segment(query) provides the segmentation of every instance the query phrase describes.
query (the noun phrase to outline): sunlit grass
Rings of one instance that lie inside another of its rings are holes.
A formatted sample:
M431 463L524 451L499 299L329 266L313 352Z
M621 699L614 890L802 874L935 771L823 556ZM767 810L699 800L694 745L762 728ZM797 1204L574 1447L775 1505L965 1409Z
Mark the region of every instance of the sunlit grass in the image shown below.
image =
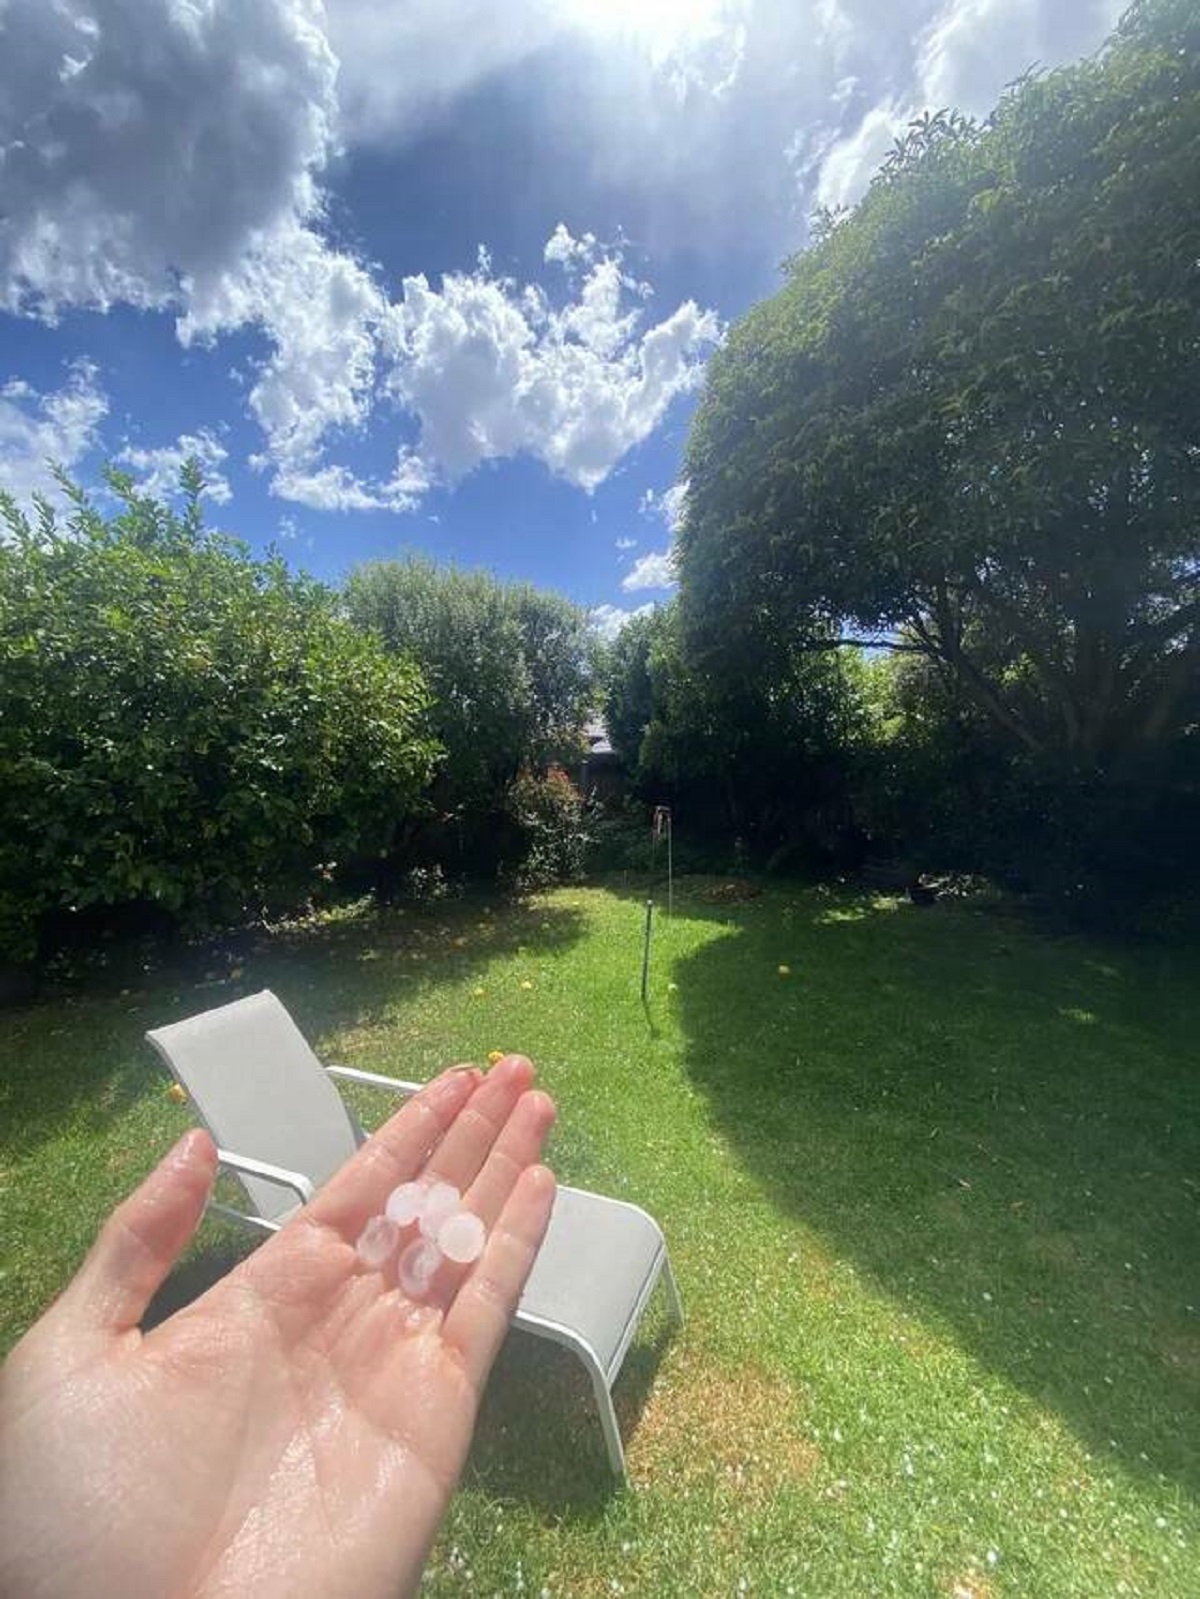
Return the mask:
M1200 1373L1195 1215L1200 1154L1195 1058L1200 1012L1192 951L1133 952L1042 935L967 907L916 908L892 899L773 888L747 901L708 900L694 881L679 888L674 922L658 921L649 1013L639 1004L641 893L565 890L521 910L475 901L426 913L343 919L242 952L197 984L168 977L6 1016L1 1223L6 1244L5 1329L9 1341L63 1281L105 1211L188 1121L139 1040L143 1028L264 985L275 988L328 1058L421 1078L447 1062L519 1047L532 1055L561 1108L551 1156L563 1178L643 1202L664 1224L687 1302L688 1326L678 1338L653 1316L618 1386L635 1492L613 1493L586 1387L565 1356L515 1339L492 1385L469 1472L426 1577L430 1594L1005 1594L1195 1594ZM207 1224L200 1249L229 1239Z

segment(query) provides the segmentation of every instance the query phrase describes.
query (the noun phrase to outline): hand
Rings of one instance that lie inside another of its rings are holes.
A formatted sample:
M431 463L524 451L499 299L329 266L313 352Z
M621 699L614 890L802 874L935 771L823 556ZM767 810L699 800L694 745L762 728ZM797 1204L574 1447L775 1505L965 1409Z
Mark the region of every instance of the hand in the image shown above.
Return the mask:
M196 1228L214 1180L217 1154L207 1133L191 1131L108 1221L72 1284L12 1352L0 1378L0 1594L154 1599L183 1595L394 1595L413 1591L466 1455L481 1393L543 1236L553 1202L554 1180L536 1161L555 1114L551 1100L530 1088L534 1069L521 1057L507 1057L485 1079L474 1069L446 1072L401 1109L286 1226L199 1299L145 1335L137 1323ZM491 1230L483 1255L470 1269L443 1265L428 1301L416 1308L396 1287L394 1270L367 1272L355 1257L355 1240L394 1186L425 1171L456 1184Z

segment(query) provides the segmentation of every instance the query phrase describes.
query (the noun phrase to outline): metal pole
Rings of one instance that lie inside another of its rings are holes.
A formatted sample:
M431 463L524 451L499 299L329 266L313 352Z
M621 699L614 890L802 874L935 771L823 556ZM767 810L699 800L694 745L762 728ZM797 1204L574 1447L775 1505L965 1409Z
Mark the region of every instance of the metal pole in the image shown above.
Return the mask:
M671 813L668 809L667 818L667 843L668 865L668 917L673 920L673 819Z
M646 902L646 907L641 985L641 997L644 1004L647 1000L651 943L653 900L649 898Z

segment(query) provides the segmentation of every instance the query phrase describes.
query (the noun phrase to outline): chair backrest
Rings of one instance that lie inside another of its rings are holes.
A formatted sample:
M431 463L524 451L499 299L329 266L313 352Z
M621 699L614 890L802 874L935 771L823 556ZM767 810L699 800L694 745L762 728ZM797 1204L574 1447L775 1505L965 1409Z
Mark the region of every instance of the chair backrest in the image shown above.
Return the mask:
M283 1004L268 989L245 998L148 1032L146 1036L187 1092L216 1143L232 1152L272 1163L306 1175L317 1188L356 1150L357 1127L336 1089ZM260 1178L243 1176L241 1180L261 1217L274 1222L296 1205L293 1191Z

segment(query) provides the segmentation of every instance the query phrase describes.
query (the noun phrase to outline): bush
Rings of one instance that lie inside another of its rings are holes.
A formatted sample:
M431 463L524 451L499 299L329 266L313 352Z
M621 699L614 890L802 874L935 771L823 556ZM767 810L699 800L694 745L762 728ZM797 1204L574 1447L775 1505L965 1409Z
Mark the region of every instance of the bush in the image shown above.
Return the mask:
M487 573L438 566L427 560L370 562L351 573L344 598L348 613L358 625L374 629L391 649L418 662L434 697L430 724L445 752L432 787L429 819L406 843L399 862L445 860L456 873L485 876L495 871L508 844L502 819L509 787L524 768L536 770L581 751L581 729L589 699L590 647L584 614L562 596L499 581Z
M171 914L187 931L213 927L252 910L298 903L334 861L384 850L429 779L437 749L425 726L429 699L420 671L338 617L333 595L311 579L290 575L280 560L254 561L242 545L201 527L198 473L185 469L185 514L136 494L127 477L109 475L121 509L106 519L72 486L65 528L44 504L35 525L0 496L10 541L0 545L0 956L29 959L46 913L143 904Z
M580 793L563 769L553 765L544 776L525 770L509 787L506 810L513 827L515 853L510 869L514 884L522 892L582 878L590 835L587 808Z

